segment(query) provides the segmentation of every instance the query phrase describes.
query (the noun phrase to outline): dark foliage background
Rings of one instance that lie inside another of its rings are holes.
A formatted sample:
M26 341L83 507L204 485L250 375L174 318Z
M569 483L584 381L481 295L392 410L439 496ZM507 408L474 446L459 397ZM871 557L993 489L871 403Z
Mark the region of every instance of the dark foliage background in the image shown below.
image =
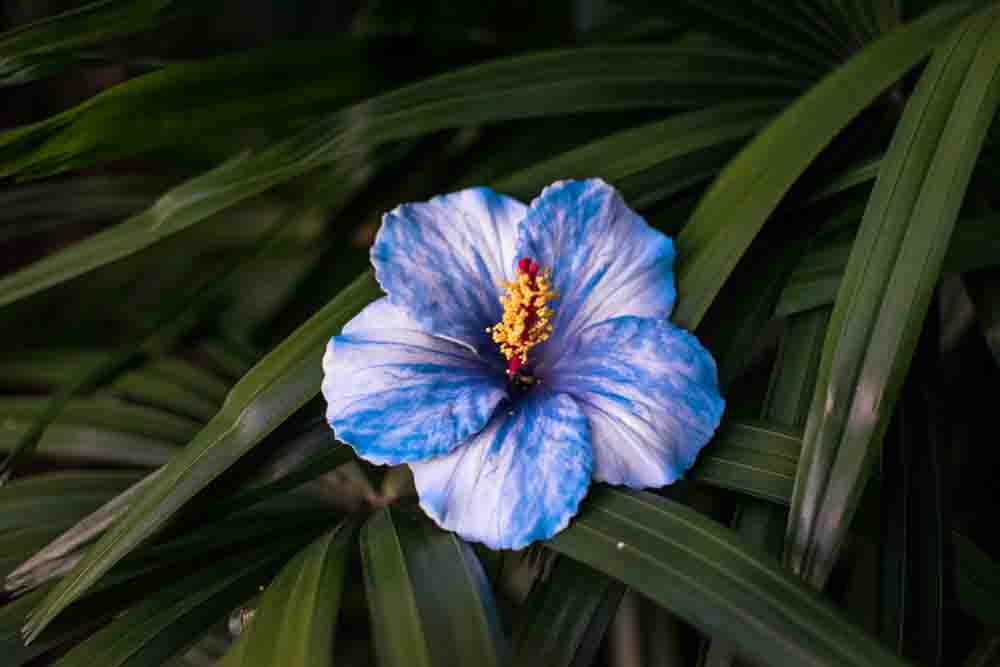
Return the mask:
M453 2L274 0L4 0L0 7L0 478L0 657L8 665L587 665L1000 665L1000 587L995 396L1000 388L1000 128L1000 3L984 1L853 0ZM675 236L679 251L677 323L696 331L717 357L729 404L723 427L684 482L651 494L596 487L569 530L523 553L492 552L438 530L416 509L408 470L375 468L355 459L323 422L319 362L326 340L378 294L366 252L384 210L478 183L528 200L554 179L593 176L611 181L652 224Z

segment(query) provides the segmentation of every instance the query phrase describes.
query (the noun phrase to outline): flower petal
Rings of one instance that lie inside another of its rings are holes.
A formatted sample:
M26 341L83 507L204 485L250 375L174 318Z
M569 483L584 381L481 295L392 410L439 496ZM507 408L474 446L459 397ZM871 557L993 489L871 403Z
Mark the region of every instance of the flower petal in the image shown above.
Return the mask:
M560 181L546 188L532 204L525 218L518 228L517 257L532 257L540 266L552 269L552 283L561 296L555 305L553 341L550 348L560 340L565 341L586 326L619 316L668 318L676 296L673 273L674 249L670 238L649 226L643 218L627 207L617 191L599 178L582 181Z
M594 452L594 479L636 488L657 487L675 482L692 465L699 451L712 437L721 419L725 403L719 394L716 365L710 354L693 335L663 320L648 318L622 317L597 324L584 330L546 379L553 390L568 392L577 400L590 422Z
M331 339L323 359L324 377L322 389L328 404L326 415L338 438L354 447L360 456L376 464L394 464L422 459L447 453L484 427L500 402L506 397L506 378L465 346L413 330L382 329L337 336Z
M386 214L371 253L377 279L393 304L404 309L429 332L467 341L478 348L492 344L484 329L498 322L502 311L499 301L500 290L498 283L511 277L513 270L516 227L527 210L523 204L481 186L434 198L427 203L405 204Z
M422 509L444 528L453 531L466 539L481 542L494 549L519 549L534 541L550 537L564 528L575 513L590 483L592 461L589 424L578 404L571 397L536 388L519 399L511 411L501 408L483 431L451 454L411 465Z
M342 334L347 335L352 335L387 329L404 329L421 331L429 333L403 309L391 304L388 297L382 297L370 303L343 327Z

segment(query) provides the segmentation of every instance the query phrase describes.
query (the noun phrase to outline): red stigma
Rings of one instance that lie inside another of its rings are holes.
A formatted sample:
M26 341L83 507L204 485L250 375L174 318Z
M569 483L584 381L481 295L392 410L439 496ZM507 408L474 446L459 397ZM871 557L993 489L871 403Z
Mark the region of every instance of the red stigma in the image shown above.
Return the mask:
M537 263L527 256L519 260L518 267L520 273L529 275L533 278L536 277L539 269Z

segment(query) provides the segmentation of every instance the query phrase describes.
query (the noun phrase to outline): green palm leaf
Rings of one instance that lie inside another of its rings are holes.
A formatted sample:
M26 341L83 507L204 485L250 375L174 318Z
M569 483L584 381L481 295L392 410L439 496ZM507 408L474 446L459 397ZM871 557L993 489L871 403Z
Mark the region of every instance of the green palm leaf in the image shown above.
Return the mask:
M362 532L362 556L365 573L365 584L379 664L384 666L411 665L418 667L446 664L473 664L490 666L508 664L509 650L501 634L494 604L480 563L470 548L451 534L440 531L424 516L382 509L370 518Z
M686 328L695 328L741 257L788 190L822 150L860 111L925 57L937 40L974 7L967 3L950 3L911 23L901 27L866 48L825 78L789 108L751 142L725 169L707 192L676 241L681 262L678 275L679 297L673 319Z
M97 581L100 576L167 521L185 503L317 393L321 377L321 358L328 339L357 312L380 293L370 274L366 274L345 291L254 367L233 389L219 412L181 453L172 458L158 479L52 592L31 618L28 637L33 638L63 609Z
M315 667L333 664L334 629L338 613L350 549L354 544L354 528L342 525L312 543L286 565L262 595L249 624L241 633L237 643L220 663L225 667L264 667L269 665Z
M832 568L867 477L872 453L881 439L907 369L975 160L1000 99L1000 80L995 74L1000 64L1000 10L994 8L968 18L938 50L907 108L885 160L853 249L833 313L806 430L789 527L787 554L791 565L817 585L822 585Z
M877 643L764 554L743 544L732 532L699 513L677 503L645 493L629 493L607 488L596 488L572 525L549 542L553 549L613 576L713 635L732 640L740 654L762 664L805 665L903 665Z
M61 14L0 34L0 87L21 84L58 71L66 66L79 61L79 49L114 38L153 28L170 16L179 0L98 0Z
M241 156L164 194L149 210L0 280L0 305L7 304L148 247L254 195L357 152L359 148L422 135L443 129L521 118L640 108L677 108L707 100L717 102L752 92L774 96L776 90L797 91L807 80L790 66L781 66L748 53L722 48L621 47L584 49L527 56L469 68L402 89L350 107L257 154Z

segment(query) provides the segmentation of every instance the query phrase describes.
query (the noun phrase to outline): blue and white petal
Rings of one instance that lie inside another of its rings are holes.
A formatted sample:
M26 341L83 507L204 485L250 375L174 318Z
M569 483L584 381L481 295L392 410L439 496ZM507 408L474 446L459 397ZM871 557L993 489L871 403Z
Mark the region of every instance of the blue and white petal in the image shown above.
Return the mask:
M588 418L592 432L595 480L637 488L659 487L676 481L693 463L698 453L714 434L724 410L724 402L719 392L716 365L710 354L693 335L663 320L648 318L624 317L607 321L585 329L546 379L551 389L572 394Z
M560 181L546 188L533 203L518 230L517 257L532 257L540 266L552 269L552 283L561 296L556 303L553 339L568 339L587 326L615 317L626 316L668 318L676 297L673 272L675 252L670 238L649 226L643 218L629 208L615 189L599 178L582 181Z
M441 526L469 540L481 542L493 549L519 549L534 541L548 538L563 529L574 515L589 486L592 469L590 427L580 407L570 396L536 388L518 400L509 413L503 406L482 432L449 455L411 464L421 508Z
M429 333L413 318L405 310L390 303L388 297L382 297L372 302L346 324L341 331L343 335L352 335L388 329L414 330Z
M324 377L322 388L327 404L326 418L340 440L352 446L362 458L377 464L399 464L445 454L478 432L486 425L499 403L506 398L506 379L466 346L413 330L381 329L332 337L323 359Z
M406 310L426 331L463 340L479 348L491 344L485 329L499 321L502 310L498 297L500 293L499 282L510 279L513 273L516 227L528 209L522 203L486 188L480 187L436 197L425 203L403 204L385 215L371 253L377 279L393 304Z

